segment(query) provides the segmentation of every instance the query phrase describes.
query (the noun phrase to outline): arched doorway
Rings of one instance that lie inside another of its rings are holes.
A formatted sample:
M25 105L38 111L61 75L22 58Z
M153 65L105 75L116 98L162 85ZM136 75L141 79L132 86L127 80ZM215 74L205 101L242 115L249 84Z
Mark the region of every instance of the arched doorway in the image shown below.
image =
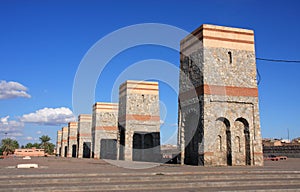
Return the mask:
M200 130L199 123L199 117L200 116L193 112L186 115L185 122L184 132L185 146L186 144L185 151L184 164L194 165L198 165L203 163L203 155L199 157L199 145L202 141L203 134L203 130Z
M221 130L221 132L225 131L225 134L223 133L220 134L224 134L226 139L226 161L227 165L231 166L232 164L232 153L231 136L230 124L229 120L223 117L221 117L216 120L219 121L223 123L225 127L225 129Z
M76 145L72 145L72 157L75 158L76 156L76 150L77 146Z
M250 141L250 137L249 124L247 120L243 118L239 118L235 121L241 122L243 125L245 141L245 165L251 165L251 158Z
M84 142L83 145L83 158L90 158L91 154L91 142Z
M142 144L142 134L136 133L134 133L133 138L133 160L136 161L141 161L142 159L142 150L143 152L142 147L143 149Z
M68 150L67 146L65 146L64 155L64 157L67 157L67 151L68 153L67 149Z

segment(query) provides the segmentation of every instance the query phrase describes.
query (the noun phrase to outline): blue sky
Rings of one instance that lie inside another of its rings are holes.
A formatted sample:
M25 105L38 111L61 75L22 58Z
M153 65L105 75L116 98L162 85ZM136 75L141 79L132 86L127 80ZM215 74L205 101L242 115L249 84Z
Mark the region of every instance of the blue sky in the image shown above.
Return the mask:
M85 54L97 41L112 32L126 26L144 23L161 23L175 26L190 32L204 23L252 29L255 31L256 51L256 56L260 58L295 60L300 60L299 44L300 40L299 9L300 5L298 1L204 1L179 1L173 0L153 1L42 1L0 0L0 91L0 138L7 136L14 137L22 144L29 142L35 142L40 135L47 134L52 138L52 142L56 142L56 132L68 121L72 119L72 92L74 78L78 67ZM300 63L292 63L257 61L257 66L262 78L259 87L261 126L263 137L287 138L287 129L289 129L291 138L300 136L299 110L300 106L298 99L300 78L299 74L300 68ZM147 59L158 59L170 62L176 66L179 66L179 55L176 51L159 46L139 46L125 51L119 54L110 61L98 80L95 97L95 101L110 101L112 87L119 74L129 66L139 61ZM160 83L160 99L165 106L166 116L162 130L162 137L164 141L175 132L175 125L177 121L177 99L176 94L168 85ZM11 92L7 93L8 88Z

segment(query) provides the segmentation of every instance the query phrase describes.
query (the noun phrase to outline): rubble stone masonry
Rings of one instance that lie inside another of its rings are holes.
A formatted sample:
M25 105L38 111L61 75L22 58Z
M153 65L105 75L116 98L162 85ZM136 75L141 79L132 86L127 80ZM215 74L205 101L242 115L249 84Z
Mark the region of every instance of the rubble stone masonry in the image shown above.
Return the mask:
M77 122L69 122L68 125L68 152L67 157L77 157L76 152L77 154L77 138L78 126Z
M203 25L181 41L181 54L180 59L181 63L179 107L179 141L182 152L181 156L186 164L194 164L208 166L231 165L263 165L262 144L260 128L258 101L258 93L256 75L256 65L254 43L254 32L250 30L209 25Z
M67 157L68 145L68 127L63 127L62 130L61 145L61 157Z
M158 82L142 81L127 81L119 87L119 130L120 134L119 138L120 146L120 159L132 160L159 161L160 155L160 123L159 100L159 91Z
M89 158L91 157L91 153L92 147L91 149L92 137L92 115L86 114L82 114L78 116L78 152L77 157L80 158L84 158L82 157Z
M63 131L59 130L57 132L57 137L56 150L56 154L57 156L61 156L61 144L62 136L62 132Z
M117 147L118 125L118 103L110 103L98 102L93 105L92 126L92 137L93 157L97 159L103 158L117 159ZM103 144L101 147L101 143Z

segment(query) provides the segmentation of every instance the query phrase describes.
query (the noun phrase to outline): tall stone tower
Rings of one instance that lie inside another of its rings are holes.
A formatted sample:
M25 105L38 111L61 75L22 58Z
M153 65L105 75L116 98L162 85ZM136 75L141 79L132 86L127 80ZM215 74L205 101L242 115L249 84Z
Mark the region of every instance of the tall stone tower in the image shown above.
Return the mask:
M159 100L159 91L158 82L134 81L127 81L119 87L119 130L120 136L119 135L120 150L120 159L142 161L160 161L160 123Z
M92 143L92 138L91 134L92 130L92 115L86 114L80 114L78 117L78 150L77 157L80 158L89 158L91 157Z
M56 150L56 156L61 156L61 146L62 132L63 131L59 130L57 131L57 135Z
M61 145L61 157L67 157L68 147L68 127L63 127L62 130Z
M93 105L92 126L92 136L93 158L98 159L117 159L118 155L117 137L118 137L118 103L111 103L97 102Z
M256 62L254 40L254 32L250 30L209 25L204 24L182 40L180 44L181 50L180 60L181 64L179 106L179 144L182 152L181 155L182 163L208 166L231 165L263 165L263 160L258 103L258 93L256 75Z
M77 122L69 122L68 125L68 150L67 157L77 157L77 140L78 126Z

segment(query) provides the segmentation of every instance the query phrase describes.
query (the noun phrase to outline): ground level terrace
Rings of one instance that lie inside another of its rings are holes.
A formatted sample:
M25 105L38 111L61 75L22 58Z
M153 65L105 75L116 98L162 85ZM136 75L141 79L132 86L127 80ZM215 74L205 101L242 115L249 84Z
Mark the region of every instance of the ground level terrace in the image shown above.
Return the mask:
M21 158L13 158L0 160L0 191L11 191L15 190L20 191L97 191L145 191L213 191L252 190L260 190L273 191L277 190L284 191L296 191L300 189L300 159L289 158L288 160L275 162L270 161L266 161L263 167L248 166L222 167L208 167L181 165L160 164L141 162L116 161L112 160L108 162L104 160L48 157L35 157L29 160L25 160ZM21 163L37 163L40 168L28 169L18 169L14 167ZM142 169L149 166L151 168ZM123 168L127 166L132 168Z

